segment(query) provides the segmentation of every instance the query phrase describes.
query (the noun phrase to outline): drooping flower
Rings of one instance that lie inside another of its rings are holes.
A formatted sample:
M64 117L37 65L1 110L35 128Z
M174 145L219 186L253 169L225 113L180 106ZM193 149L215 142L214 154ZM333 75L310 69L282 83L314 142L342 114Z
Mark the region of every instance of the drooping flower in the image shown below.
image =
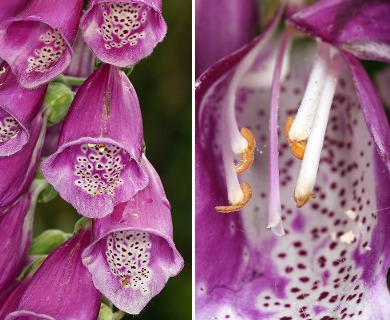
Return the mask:
M90 76L79 90L66 117L60 134L57 152L45 160L42 164L42 171L48 182L52 184L64 200L72 204L81 215L94 218L101 218L111 213L116 204L130 200L136 193L147 185L147 176L140 166L143 138L141 114L138 99L132 85L123 71L109 65L104 65Z
M115 0L111 1L101 0L89 0L88 10L81 19L80 28L82 29L85 40L95 54L102 61L120 67L124 67L133 65L150 54L156 45L163 40L167 31L166 25L163 19L161 11L162 7L162 0Z
M91 224L87 223L70 239L60 246L47 257L33 277L25 290L15 311L9 314L6 318L7 320L16 319L53 319L57 320L78 319L95 320L98 316L100 305L101 294L96 290L92 282L91 276L87 269L82 265L81 258L81 254L85 247L89 246L91 239Z
M0 262L3 267L0 276L0 293L3 293L12 280L16 278L22 270L21 269L28 259L28 254L32 238L32 232L33 220L37 196L39 191L39 189L34 183L27 192L23 195L13 204L10 207L0 210L0 249L1 253L0 258Z
M196 69L196 77L200 76L205 70L220 59L238 49L251 39L256 25L256 11L254 1L250 0L232 0L228 1L220 0L215 1L201 0L195 1L195 14L196 24L195 41L196 45L195 49Z
M0 89L0 157L9 156L19 151L28 141L30 137L30 126L32 121L41 109L47 86L43 86L33 90L28 90L21 87L17 81L10 68L5 62L0 64L0 80L1 84Z
M83 253L82 257L84 265L88 268L91 273L95 286L119 309L131 314L138 314L152 298L162 290L169 278L178 274L183 267L183 259L175 247L173 241L172 224L170 212L170 204L166 198L164 190L158 175L147 159L143 157L142 164L149 177L149 185L128 202L116 206L114 212L107 217L93 221L93 233L94 241Z
M369 78L357 59L319 40L316 54L314 41L299 38L280 36L276 30L277 16L268 29L246 46L213 66L197 80L196 99L196 309L197 319L322 319L386 319L390 317L389 296L386 284L386 275L389 265L389 237L385 230L390 226L389 210L390 198L386 191L390 185L388 161L390 140L389 129L379 97ZM233 160L236 153L238 158L245 148L234 148L234 143L241 140L238 128L244 127L252 131L258 148L252 165L242 176L252 190L252 198L246 205L239 202L240 212L224 214L215 211L214 207L233 200L240 187ZM299 139L291 139L291 127L286 130L287 142L282 130L289 117L298 116L306 97L305 88L313 109L316 105L321 112L308 112L302 114L312 119L302 165L288 150L299 153ZM299 184L313 187L310 192L318 196L298 209L293 198ZM283 237L276 237L265 228L273 228L274 232ZM298 173L306 170L306 174L299 182ZM340 17L351 17L344 12ZM268 224L264 217L269 214Z
M82 12L83 4L83 0L57 1L53 1L38 0L25 2L23 7L18 10L15 16L9 17L0 24L0 57L8 63L23 87L29 88L33 88L49 81L61 73L69 64L72 58L72 53L71 44L76 36L79 20Z
M46 115L42 110L30 124L29 129L30 136L29 140L25 145L22 150L10 156L0 158L0 170L1 174L0 193L0 211L11 205L29 188L36 173L39 162L41 152L46 130Z

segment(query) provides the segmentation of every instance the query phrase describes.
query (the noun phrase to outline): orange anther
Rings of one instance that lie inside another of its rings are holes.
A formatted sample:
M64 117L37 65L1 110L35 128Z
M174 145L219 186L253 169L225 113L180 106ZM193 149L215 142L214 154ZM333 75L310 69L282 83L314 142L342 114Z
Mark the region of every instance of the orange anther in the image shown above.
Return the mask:
M289 142L290 146L290 150L295 157L301 160L303 159L307 142L306 140L300 141L294 141L290 139L289 134L290 129L292 124L294 120L294 117L288 117L286 121L285 130L285 137L288 142Z
M302 197L297 197L296 193L295 195L294 193L294 200L296 203L296 207L299 208L303 207L304 205L312 199L316 198L316 194L312 193L309 194Z
M222 213L227 213L231 212L238 211L247 205L247 204L251 198L252 194L252 190L248 183L247 182L243 182L240 186L244 194L244 197L240 203L231 205L229 206L219 206L215 207L215 210Z
M248 143L248 147L242 154L241 160L239 162L235 167L237 172L235 173L240 174L246 171L252 164L254 160L254 150L256 143L255 139L252 132L248 129L246 128L242 128L240 132L242 136L246 139Z

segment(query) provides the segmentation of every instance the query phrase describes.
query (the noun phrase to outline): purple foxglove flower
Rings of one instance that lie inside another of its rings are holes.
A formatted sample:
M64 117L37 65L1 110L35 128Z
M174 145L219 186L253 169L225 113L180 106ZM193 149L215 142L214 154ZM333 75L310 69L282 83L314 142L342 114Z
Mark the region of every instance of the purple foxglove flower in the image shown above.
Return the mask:
M104 65L90 76L79 90L66 117L60 134L57 152L45 160L42 164L42 171L48 182L52 184L59 193L61 197L73 205L79 213L85 216L95 218L101 218L111 213L116 204L130 200L136 193L147 185L147 176L139 164L141 160L143 138L141 114L138 99L132 85L123 71L109 65Z
M317 37L355 55L360 59L379 60L390 62L390 19L388 19L390 12L390 2L386 0L374 0L370 1L360 0L321 0L313 5L295 14L291 19L294 26L313 37Z
M162 41L166 34L167 28L161 13L162 5L162 0L90 0L87 11L82 18L80 24L86 42L95 54L101 61L120 67L124 67L134 65L140 60L151 54L155 46Z
M21 87L7 64L4 61L0 66L0 79L1 83L0 90L0 157L9 156L19 151L28 141L30 137L30 125L33 120L41 109L47 86L43 86L33 90L28 90Z
M195 16L196 22L195 24L196 30L195 34L196 38L195 58L196 56L196 78L210 66L220 59L238 49L252 39L256 24L256 14L255 2L251 0L232 0L228 1L220 0L215 1L201 0L195 1Z
M38 166L46 129L46 116L44 112L40 112L31 123L29 127L30 133L30 138L29 140L22 150L10 156L0 158L0 170L1 174L0 193L0 211L13 204L27 189L30 185L35 175Z
M197 319L328 319L390 319L390 302L385 278L390 264L389 255L390 199L388 192L390 186L389 165L390 132L378 94L362 66L356 58L318 40L317 54L314 41L295 39L288 32L282 37L276 32L277 18L264 33L239 51L225 58L211 68L197 81L196 100L196 309ZM238 129L245 127L252 131L258 147L252 166L241 177L252 189L252 199L245 205L243 199L247 190L240 187L234 160L238 161L242 152L244 157L249 146ZM216 212L213 208L229 201L234 206L242 208L239 212L224 214ZM293 130L294 123L310 124L308 140L296 139L290 134L304 135L302 127ZM305 141L302 165L291 153L289 147L299 157L301 141ZM285 134L290 141L286 142L282 129L288 118L297 115ZM293 194L300 206L301 192L310 202L298 209L293 200ZM279 237L266 230L266 226L272 229Z
M0 253L0 263L2 266L2 271L0 275L0 293L4 292L10 282L16 278L22 270L21 269L27 260L32 237L32 230L33 220L37 196L39 190L34 183L27 192L23 195L13 204L7 208L0 209Z
M82 257L83 263L90 271L96 288L100 291L119 309L131 314L138 314L152 298L162 290L169 278L178 274L183 267L183 259L173 244L172 224L170 212L170 206L158 175L147 159L143 156L142 165L149 176L149 185L128 202L118 205L110 216L93 221L93 232L94 240L92 244L84 250Z
M0 57L8 63L22 85L27 88L33 88L51 80L62 72L69 64L72 58L72 50L70 46L76 34L79 21L82 12L83 0L56 1L36 0L26 2L16 15L7 19L0 24Z
M91 240L91 225L89 222L74 236L55 250L47 257L33 277L25 290L15 311L9 314L6 318L7 320L16 319L46 319L61 320L80 319L93 320L97 319L99 311L101 295L95 288L92 282L91 276L87 269L82 265L81 258L81 254L85 247L89 245Z

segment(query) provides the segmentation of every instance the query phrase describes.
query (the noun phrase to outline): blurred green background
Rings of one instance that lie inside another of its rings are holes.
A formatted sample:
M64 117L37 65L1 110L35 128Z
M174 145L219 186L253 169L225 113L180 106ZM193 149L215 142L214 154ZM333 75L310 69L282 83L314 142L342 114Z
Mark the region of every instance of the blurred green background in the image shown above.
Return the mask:
M157 46L152 55L135 66L130 78L137 92L142 110L147 157L154 166L159 174L164 185L167 196L171 203L175 243L185 262L185 268L177 277L171 278L163 291L151 301L139 316L126 316L125 319L178 319L182 320L191 319L191 209L191 180L192 176L191 163L191 94L192 90L191 61L191 0L171 0L164 2L163 15L168 27L168 33L164 41ZM34 237L47 228L57 228L69 232L73 231L74 224L80 217L71 206L58 197L47 204L38 204L37 209L34 230Z

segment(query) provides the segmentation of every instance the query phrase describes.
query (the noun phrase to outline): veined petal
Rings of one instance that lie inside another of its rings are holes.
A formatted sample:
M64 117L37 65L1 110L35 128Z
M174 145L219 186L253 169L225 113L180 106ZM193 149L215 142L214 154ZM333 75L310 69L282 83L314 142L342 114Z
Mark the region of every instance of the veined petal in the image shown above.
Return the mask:
M4 21L6 19L13 16L17 13L19 9L23 7L27 0L14 0L12 1L2 1L0 4L0 23Z
M140 166L143 138L141 114L138 99L132 85L122 70L109 65L104 65L89 77L78 91L63 125L59 139L57 152L51 156L42 163L42 171L45 177L60 194L62 198L72 204L80 214L88 217L101 218L111 213L116 204L127 201L147 185L147 176Z
M0 211L14 202L21 194L25 192L30 185L35 175L38 166L46 129L46 117L44 113L40 112L31 123L29 128L30 132L30 138L29 140L22 150L10 156L0 158L0 171L2 174L0 186Z
M210 66L223 57L238 49L251 39L256 25L256 10L254 2L250 0L211 1L205 0L197 0L195 3L195 17L196 21L195 25L196 29L195 34L196 40L196 78Z
M384 190L388 190L390 181L388 169L377 154L376 137L370 135L355 89L353 78L346 68L339 79L330 114L315 190L317 197L306 206L297 210L292 198L300 162L291 155L280 131L279 136L279 159L282 217L286 235L282 237L276 237L266 229L267 202L269 197L267 185L268 171L268 129L270 89L262 87L248 89L244 87L237 92L238 100L236 111L240 124L252 130L258 142L259 153L255 154L255 160L246 179L253 189L252 200L241 211L241 215L218 215L213 210L213 206L224 193L223 172L220 163L220 149L218 145L221 105L227 87L228 75L214 72L234 55L221 61L209 70L209 78L202 76L203 95L197 95L196 148L196 310L198 319L277 319L290 320L299 318L318 319L350 318L355 319L386 319L390 317L390 302L385 279L388 267L388 238L384 230L389 227L389 199ZM290 67L280 87L279 116L281 125L290 116L295 114L303 95L314 57L314 48L306 40L303 45L297 40L293 46ZM385 121L385 117L372 119L371 123ZM372 112L371 117L376 118L377 112Z
M101 294L94 287L92 281L91 276L86 268L82 265L81 258L81 254L85 247L89 246L91 239L91 226L90 224L83 227L79 232L49 255L32 278L29 285L24 292L17 309L6 317L7 320L16 319L40 319L61 320L80 319L93 320L97 319L99 311Z
M30 137L30 129L31 123L41 109L47 86L42 86L33 90L28 90L21 87L8 65L4 62L0 64L0 153L0 157L9 156L21 150L28 141Z
M143 156L142 165L149 176L149 185L128 202L118 205L112 214L105 218L94 221L94 242L84 250L82 257L83 263L91 273L95 286L119 309L131 314L138 314L152 298L162 290L169 278L178 274L183 267L183 259L173 244L172 224L170 212L170 206L158 175L147 159Z
M0 250L2 254L0 256L0 263L3 267L0 277L0 292L3 293L10 282L16 278L22 270L23 265L27 260L32 237L32 232L33 220L37 194L32 186L30 190L23 195L11 206L0 211Z
M390 128L388 122L382 120L387 118L381 101L381 100L375 87L364 68L358 60L349 54L345 54L344 56L348 63L347 64L351 73L356 92L364 114L368 129L372 136L379 154L383 159L384 162L390 170Z
M63 74L68 76L75 77L86 77L90 76L93 72L94 62L95 56L86 43L83 38L80 28L75 38L74 42L72 46L73 53L73 57L71 62L69 66L64 70Z
M37 0L35 1L27 1L15 16L9 18L0 24L0 57L8 63L23 87L29 88L33 88L49 81L58 75L70 64L72 57L72 53L71 44L76 36L78 23L82 12L83 0L74 0L49 2L45 0Z
M390 3L385 0L374 0L370 1L360 0L321 0L309 7L295 14L290 19L294 26L313 37L319 37L323 40L337 46L341 49L349 52L361 59L377 60L390 62L390 21L388 18L390 14Z
M120 67L124 67L134 65L140 60L151 54L155 46L164 39L167 29L166 25L163 19L161 11L162 7L162 0L114 0L110 1L104 0L90 0L87 11L82 18L80 24L85 40L92 50L101 61Z

